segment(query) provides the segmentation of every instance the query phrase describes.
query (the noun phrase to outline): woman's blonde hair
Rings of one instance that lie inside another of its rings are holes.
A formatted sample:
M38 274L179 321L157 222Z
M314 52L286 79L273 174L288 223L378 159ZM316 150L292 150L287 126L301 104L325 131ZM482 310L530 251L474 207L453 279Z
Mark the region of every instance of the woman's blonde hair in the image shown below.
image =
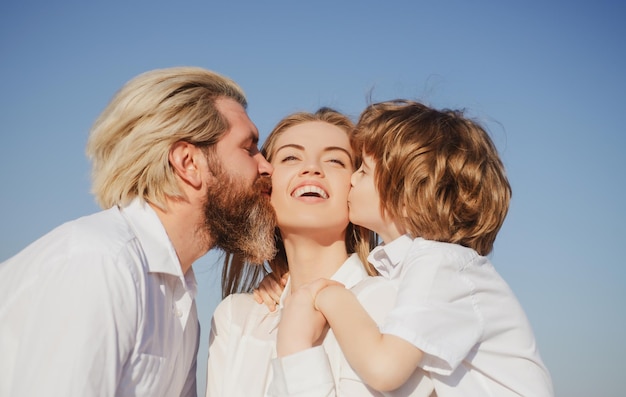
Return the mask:
M87 145L87 155L92 161L92 191L101 207L106 209L116 205L125 205L137 196L165 210L167 197L180 198L182 194L168 158L170 149L176 142L183 141L207 148L208 153L230 127L227 121L215 107L216 99L231 98L246 108L247 104L243 90L233 81L216 73L198 67L176 67L146 72L129 81L117 93L93 125Z
M225 297L233 293L242 292L250 292L265 275L271 273L273 278L278 279L289 270L284 246L278 227L275 233L275 238L277 246L277 254L275 258L267 263L267 267L254 264L247 264L238 255L226 255L222 276L222 296ZM348 116L330 108L324 107L314 113L300 112L292 114L282 119L274 128L265 141L261 151L270 163L275 153L275 145L277 140L287 129L306 122L314 122L319 121L328 123L338 127L346 132L350 138L354 131L354 125ZM368 253L376 246L376 237L373 232L361 227L349 223L346 233L345 242L348 253L357 253L367 272L371 275L377 275L376 270L367 261ZM354 151L353 162L354 170L359 167L361 160L360 152Z
M433 109L420 103L406 100L395 100L369 105L361 115L356 127L355 146L374 160L376 166L374 177L381 204L380 210L401 223L412 236L458 244L472 248L482 255L487 255L492 249L496 236L506 217L512 192L501 160L494 144L485 130L476 122L465 118L461 111Z

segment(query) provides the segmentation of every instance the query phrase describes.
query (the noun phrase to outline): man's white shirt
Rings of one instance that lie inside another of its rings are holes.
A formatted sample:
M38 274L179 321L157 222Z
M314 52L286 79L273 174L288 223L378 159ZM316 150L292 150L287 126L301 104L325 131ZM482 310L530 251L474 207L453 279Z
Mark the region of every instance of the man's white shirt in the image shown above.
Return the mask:
M109 396L120 395L151 396L196 395L196 358L199 336L199 327L195 302L196 283L192 268L184 276L174 249L156 213L144 202L136 200L122 210L116 207L72 221L58 227L0 265L0 396Z

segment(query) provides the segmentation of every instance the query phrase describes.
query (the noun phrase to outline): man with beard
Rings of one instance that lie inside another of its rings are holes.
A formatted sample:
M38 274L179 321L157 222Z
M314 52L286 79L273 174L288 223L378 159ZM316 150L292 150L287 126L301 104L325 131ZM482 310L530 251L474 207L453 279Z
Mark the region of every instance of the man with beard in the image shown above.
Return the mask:
M131 80L116 95L94 124L86 150L93 163L93 192L103 211L63 224L0 265L0 396L196 396L196 356L200 331L195 304L196 284L191 264L215 246L258 263L273 257L275 216L269 201L269 177L273 170L257 149L258 131L246 114L246 100L241 88L231 80L204 69L186 67L150 71Z

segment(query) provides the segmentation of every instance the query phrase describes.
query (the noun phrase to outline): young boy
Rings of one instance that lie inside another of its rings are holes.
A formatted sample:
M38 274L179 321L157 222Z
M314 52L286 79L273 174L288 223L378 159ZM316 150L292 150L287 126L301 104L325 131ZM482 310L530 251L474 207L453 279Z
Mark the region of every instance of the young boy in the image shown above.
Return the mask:
M286 308L279 330L278 356L283 358L315 343L312 339L303 346L300 335L316 336L318 332L310 332L312 322L303 321L305 311L319 310L327 320L350 364L364 381L373 388L382 391L394 390L409 380L419 367L433 380L437 396L554 396L550 376L540 357L532 330L524 311L506 282L497 273L487 257L508 210L511 190L495 146L483 128L456 111L436 110L419 103L405 100L395 100L371 105L363 112L357 125L356 146L364 155L363 165L352 175L352 189L349 196L350 220L379 234L385 243L371 252L369 260L383 276L397 281L399 290L396 303L380 330L351 293L343 287L319 281L294 292L288 303L297 307Z

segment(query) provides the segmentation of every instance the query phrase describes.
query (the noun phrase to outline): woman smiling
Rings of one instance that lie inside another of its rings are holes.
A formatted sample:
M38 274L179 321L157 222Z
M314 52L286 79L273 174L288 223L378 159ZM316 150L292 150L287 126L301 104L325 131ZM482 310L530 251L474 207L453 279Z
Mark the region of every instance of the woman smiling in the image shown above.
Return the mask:
M374 242L371 232L356 227L349 222L347 201L351 176L361 160L353 152L350 139L354 127L349 118L331 109L323 108L315 113L297 113L284 118L270 134L263 148L264 154L273 167L271 201L277 213L277 257L268 264L277 279L289 272L284 291L278 300L278 309L273 311L256 302L251 293L233 293L240 291L250 291L264 270L262 266L246 264L234 257L225 267L223 282L225 299L216 309L213 319L210 340L207 385L207 396L230 396L302 395L321 396L374 396L383 395L428 396L433 389L429 380L406 386L392 393L382 394L368 388L349 366L331 331L318 336L317 347L282 358L277 358L277 330L281 319L282 303L300 286L320 278L332 279L352 290L373 318L381 322L395 301L396 291L392 284L377 276L365 259ZM280 343L289 343L289 335L280 335Z

